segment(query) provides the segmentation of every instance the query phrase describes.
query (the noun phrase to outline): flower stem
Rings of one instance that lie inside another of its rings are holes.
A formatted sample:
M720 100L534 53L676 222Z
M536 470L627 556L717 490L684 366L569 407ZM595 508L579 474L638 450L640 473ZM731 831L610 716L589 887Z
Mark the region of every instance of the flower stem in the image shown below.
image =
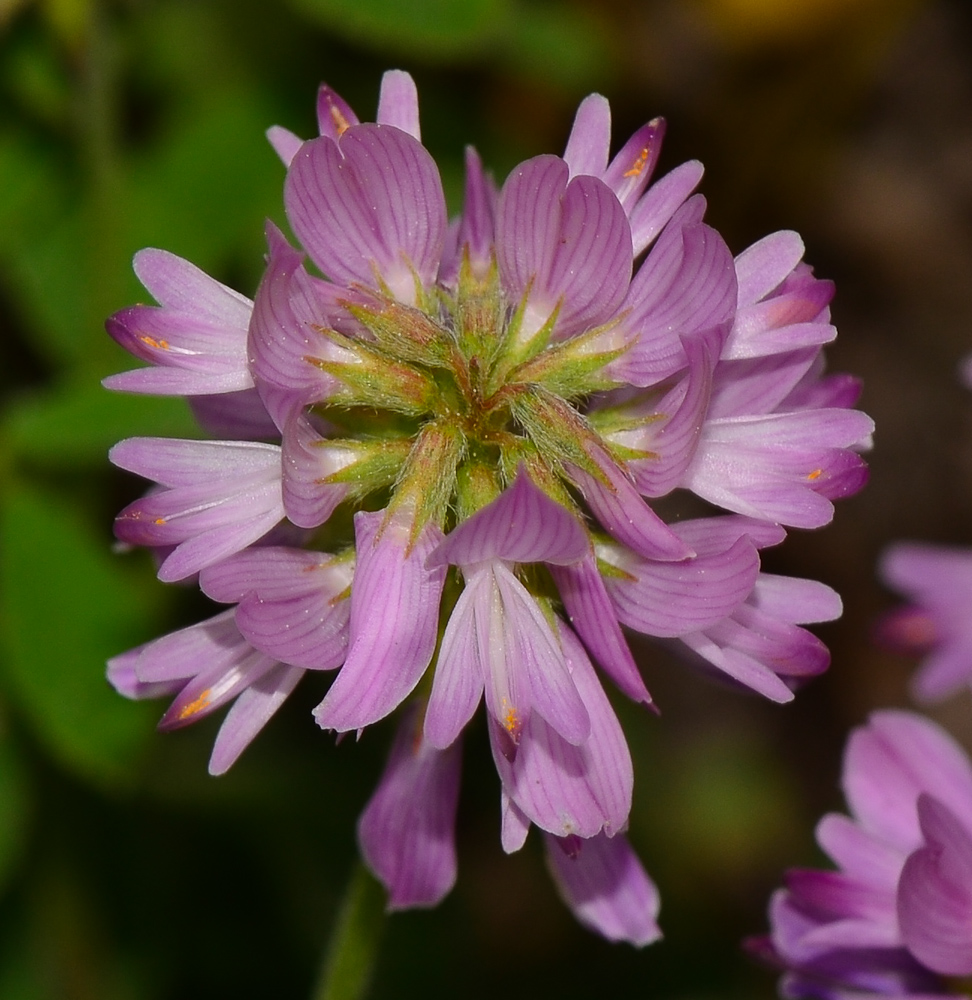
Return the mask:
M371 982L385 923L385 902L383 890L359 860L350 878L319 977L311 996L311 1000L358 1000L366 996Z

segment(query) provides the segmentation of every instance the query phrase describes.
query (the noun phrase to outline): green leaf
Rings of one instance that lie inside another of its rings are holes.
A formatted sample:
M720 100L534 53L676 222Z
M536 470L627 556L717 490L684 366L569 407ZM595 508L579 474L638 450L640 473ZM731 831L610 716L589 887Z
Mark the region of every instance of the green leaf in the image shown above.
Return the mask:
M511 10L509 0L414 0L404 3L399 0L290 0L292 7L349 40L375 49L414 54L428 58L453 59L483 51L501 39Z
M44 489L13 483L6 493L0 511L0 547L5 555L0 566L0 591L3 595L6 680L11 697L33 725L37 735L64 767L104 785L120 784L132 777L139 750L159 712L154 706L127 703L105 681L105 660L152 635L160 602L159 589L110 556L108 539L98 540L67 500Z
M604 87L614 67L617 56L611 50L609 30L585 7L560 3L530 3L521 1L517 7L514 28L503 47L503 59L513 71L538 80L546 87L555 86L572 93L581 93L595 87Z
M24 396L10 407L5 424L6 440L14 455L58 467L97 463L105 465L107 450L120 439L137 435L183 437L199 437L199 428L183 400L110 392L94 380Z

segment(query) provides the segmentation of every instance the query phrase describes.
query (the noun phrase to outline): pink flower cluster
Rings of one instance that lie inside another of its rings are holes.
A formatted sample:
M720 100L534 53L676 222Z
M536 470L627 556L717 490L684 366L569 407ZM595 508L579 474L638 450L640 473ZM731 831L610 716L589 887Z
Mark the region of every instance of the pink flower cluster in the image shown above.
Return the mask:
M654 179L665 123L652 120L611 156L609 104L596 94L581 103L564 155L528 159L498 188L469 149L463 213L450 221L436 164L421 143L417 92L408 74L392 71L383 78L376 122L365 123L326 85L318 96L319 136L306 141L279 127L268 136L287 168L283 202L299 250L269 223L267 267L253 303L165 251L143 250L135 271L159 305L123 309L107 322L110 335L148 365L107 379L113 390L186 395L213 441L131 438L112 449L112 462L156 484L117 516L118 539L156 551L162 581L197 580L205 595L228 608L211 619L119 656L108 667L114 686L128 697L173 696L161 728L179 727L231 702L209 765L215 775L228 769L308 670L335 673L314 717L323 729L356 733L402 708L387 770L359 824L360 849L396 907L434 905L453 885L461 734L482 702L501 787L501 838L506 851L519 850L532 825L544 832L553 879L580 920L610 938L645 944L657 937L658 894L624 836L634 787L631 757L599 678L605 676L634 701L652 704L621 627L675 641L689 654L779 703L829 663L826 647L801 625L837 618L841 600L825 584L763 573L759 550L783 542L787 527L817 528L832 518L832 501L862 487L872 422L853 407L859 387L850 377L824 374L822 347L836 336L827 309L834 290L803 262L803 244L795 232L774 233L735 258L704 218L700 165L692 161ZM678 496L682 519L665 519L653 503Z
M781 984L781 995L792 998L942 997L952 995L943 977L972 974L972 765L963 750L938 726L917 714L884 710L851 734L844 756L843 785L851 816L827 815L817 825L817 842L838 867L838 871L792 870L771 903L772 936L751 942L752 949L787 970Z

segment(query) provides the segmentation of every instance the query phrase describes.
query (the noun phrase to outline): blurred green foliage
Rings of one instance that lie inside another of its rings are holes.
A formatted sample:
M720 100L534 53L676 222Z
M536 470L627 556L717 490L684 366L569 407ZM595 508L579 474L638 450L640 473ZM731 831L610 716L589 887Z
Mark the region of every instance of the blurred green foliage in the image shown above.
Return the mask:
M389 733L380 725L358 745L331 746L308 716L321 691L308 684L227 777L215 782L204 774L213 725L161 738L151 732L160 706L125 703L104 682L106 658L206 614L200 598L156 583L147 559L112 551L110 519L142 487L111 469L104 453L114 441L136 434L197 434L182 401L117 396L100 389L100 379L130 363L102 332L105 315L145 296L130 271L131 255L142 246L164 246L250 295L260 275L265 217L282 224L282 168L262 136L273 122L310 134L316 83L324 77L368 116L386 64L402 65L419 80L425 140L441 164L447 195L458 204L463 144L474 141L500 177L521 157L561 148L577 101L594 88L611 97L619 137L661 111L673 119L675 153L709 160L713 211L736 249L768 228L813 223L815 183L868 95L883 52L900 34L914 3L690 3L632 0L293 0L273 5L246 0L8 0L0 3L0 475L0 997L16 999L308 997L352 862L354 820L376 779ZM631 834L664 892L667 941L643 953L610 947L577 928L555 898L533 842L519 857L503 858L498 843L498 791L482 732L472 732L460 820L460 884L438 913L395 916L376 971L373 995L587 997L619 991L686 997L773 995L771 977L738 955L738 938L762 928L764 901L782 866L811 858L811 822L824 804L832 806L842 717L812 692L784 722L776 707L713 689L659 653L645 654L653 690L666 709L662 723L619 704L635 752L638 789ZM813 558L790 572L827 576Z

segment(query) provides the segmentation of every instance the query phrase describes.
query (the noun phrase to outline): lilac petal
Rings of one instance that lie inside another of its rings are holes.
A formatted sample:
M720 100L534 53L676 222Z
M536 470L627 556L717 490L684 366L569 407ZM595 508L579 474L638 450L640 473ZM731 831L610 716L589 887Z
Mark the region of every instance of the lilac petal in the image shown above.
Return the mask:
M622 730L579 642L567 627L561 626L560 636L574 683L590 718L589 738L579 747L569 743L535 712L524 724L518 752L514 760L509 760L504 751L504 734L498 723L491 720L490 731L494 760L506 793L525 815L540 828L559 836L574 835L589 837L603 831L611 835L625 828L630 809L633 780L631 760Z
M478 609L477 628L482 662L487 665L486 701L492 715L515 739L518 728L527 722L532 708L569 743L579 745L589 738L591 723L585 704L573 680L561 646L534 598L503 563L488 564L492 580L488 608ZM524 692L524 699L517 699L517 691Z
M699 161L688 161L655 182L635 206L630 216L633 252L636 258L652 243L697 186L705 170Z
M222 374L233 373L246 360L245 335L251 313L249 309L242 324L230 326L223 320L203 317L192 311L179 311L161 307L137 305L118 311L107 322L108 331L118 343L135 356L154 363L171 364L197 370Z
M389 892L388 908L392 910L435 906L448 894L455 882L457 867L454 832L459 786L461 757L458 743L446 750L435 749L423 740L418 706L414 706L401 721L383 776L358 822L358 839L362 855L369 867Z
M346 600L328 601L326 594L316 593L280 601L266 601L253 594L246 596L237 608L236 623L241 633L254 647L280 661L306 669L331 670L340 666L347 656L349 607Z
M590 653L619 688L634 701L649 705L653 703L621 630L605 584L598 570L594 556L590 554L579 563L569 566L552 566L551 571L571 624Z
M611 941L625 941L638 947L651 944L662 936L657 923L660 901L658 890L646 873L626 838L620 835L610 838L601 835L581 842L571 853L565 852L563 842L549 836L545 838L547 860L550 873L563 899L580 923Z
M453 744L461 731L472 716L483 694L485 666L480 654L478 632L477 609L491 597L482 590L492 586L488 572L469 575L445 628L437 661L424 724L424 736L432 746L443 749Z
M817 581L779 576L760 572L750 601L756 608L770 617L787 623L800 624L833 621L841 616L843 609L840 595L830 587Z
M576 467L568 467L569 472L595 516L614 537L646 558L677 560L692 556L692 551L645 502L630 479L605 453L594 458L609 481L608 486L585 471Z
M318 330L328 325L328 311L320 283L314 283L303 267L303 255L292 248L272 224L267 225L269 252L268 264L256 296L249 332L248 349L252 368L258 381L294 394L296 406L326 398L337 386L337 381L307 359L342 360L336 349Z
M901 853L866 831L845 815L829 814L822 818L816 829L817 840L821 847L844 872L865 883L893 888L897 883L904 860Z
M909 856L904 865L898 889L897 913L906 945L919 961L934 971L944 975L963 976L972 972L972 835L948 808L931 796L922 794L917 801L918 813L925 845Z
M885 582L917 602L927 605L943 605L947 607L953 602L964 611L972 591L972 552L958 547L911 543L896 543L886 550L880 564L880 575Z
M614 194L600 180L583 174L569 181L567 164L555 156L540 156L519 165L508 178L499 196L496 229L496 247L501 280L513 302L527 295L527 308L519 338L526 342L558 308L555 336L568 337L612 320L625 297L631 273L631 243L628 222Z
M291 666L277 665L256 680L239 695L227 714L218 732L208 766L209 773L214 776L224 774L238 758L284 702L304 674L304 670Z
M326 137L306 142L292 162L285 185L285 202L289 221L303 246L323 273L339 284L361 283L375 288L376 272L398 298L411 304L415 295L415 278L430 287L437 273L446 231L446 209L437 167L425 148L410 135L389 126L365 124L350 127L342 134L339 145Z
M770 413L777 409L812 368L819 351L815 348L796 350L785 354L759 358L730 361L722 360L716 370L708 417L712 419Z
M107 679L114 689L124 697L134 700L141 700L174 695L182 686L184 680L180 679L152 683L140 681L135 671L135 667L144 646L139 646L107 661Z
M629 627L654 636L671 638L705 629L732 613L751 593L759 571L759 559L756 548L748 537L742 537L724 552L676 562L662 562L640 559L631 554L614 551L606 557L612 560L620 555L618 563L625 576L609 576L605 582L618 618Z
M609 103L601 94L591 94L582 101L578 108L562 159L567 163L570 178L581 174L602 177L607 168L610 144L611 117Z
M900 942L895 914L893 886L873 886L840 872L797 869L791 869L786 876L787 888L806 905L817 911L839 918L854 918L867 921L876 929L880 928L885 945L892 945Z
M777 675L769 666L750 656L712 640L706 633L701 632L683 636L679 639L694 652L733 679L772 700L779 703L786 703L792 700L794 696L793 692Z
M802 240L798 233L791 231L781 231L766 236L741 253L734 261L738 284L738 300L741 305L758 302L775 290L802 260L805 248Z
M625 144L602 175L602 179L614 192L629 218L635 206L651 179L659 158L666 127L665 119L656 118L637 130Z
M242 652L228 663L219 663L206 669L191 679L175 698L158 724L159 730L164 732L174 730L192 723L216 710L267 674L277 665L272 659L257 651L247 647L248 652Z
M305 528L314 528L327 521L335 509L346 497L348 489L345 484L327 484L324 480L353 462L356 457L354 450L327 447L327 439L317 432L304 414L298 414L289 421L283 432L282 459L282 492L284 509L292 523Z
M380 124L394 126L409 134L417 141L421 141L417 88L412 77L406 72L399 70L385 71L382 78L376 121Z
M141 683L168 683L187 679L216 664L228 664L248 651L248 646L242 639L234 623L232 610L227 610L205 621L169 634L140 647L140 653L134 667L137 680Z
M285 166L289 167L297 151L303 143L304 140L291 131L281 126L271 126L266 132L266 138Z
M214 478L265 474L272 471L280 462L280 450L278 446L247 441L227 442L197 441L178 439L142 437L125 439L114 446L109 453L109 460L117 466L167 487L200 486L211 485Z
M225 328L246 329L253 303L244 296L212 278L193 264L167 251L149 248L137 252L133 261L133 268L140 281L162 307L195 316Z
M627 312L621 327L634 336L633 344L611 367L612 372L635 385L651 385L681 370L687 363L679 336L722 327L726 333L735 308L736 286L731 254L721 237L711 227L689 221L696 206L689 201L673 219L632 281L622 308Z
M652 458L631 460L629 466L636 485L643 495L653 497L665 496L678 486L695 453L704 423L711 393L712 379L721 346L721 339L715 330L695 336L681 338L688 365L687 373L677 386L659 402L657 419L644 427L637 444L630 442L633 446L652 453Z
M705 428L694 460L682 484L709 501L730 510L798 527L818 527L829 522L834 512L830 500L859 488L866 479L866 466L855 453L843 450L857 443L874 425L864 413L846 410L821 410L710 421Z
M758 549L775 546L785 540L786 532L781 526L760 520L737 515L721 515L681 521L677 525L677 535L699 555L708 556L724 552L742 538L747 536Z
M972 681L972 657L967 639L952 642L944 642L923 661L919 670L912 679L911 689L916 700L926 703L941 700L959 691Z
M250 475L207 486L186 486L151 494L129 505L116 517L115 532L119 538L132 544L155 546L176 546L159 568L159 579L169 582L187 577L258 540L283 518L283 510L279 482L264 476Z
M350 646L347 659L323 701L315 708L315 719L322 728L343 732L360 729L386 716L413 690L430 662L436 644L439 603L445 578L445 568L427 570L424 563L443 536L435 525L428 525L411 541L411 520L408 516L362 511L355 515L357 562L350 603Z
M319 134L336 142L350 126L359 124L359 119L348 103L326 84L322 84L318 91L316 107Z
M464 204L457 234L457 247L461 254L464 247L468 249L470 262L476 274L484 275L491 263L493 251L497 196L497 192L491 179L484 174L481 161L475 149L467 147L465 156L466 176ZM455 266L457 272L459 263L457 259Z
M251 592L263 599L275 601L304 596L319 591L325 594L329 600L339 595L350 585L354 562L335 560L326 553L275 546L267 546L244 551L202 571L200 575L200 586L204 593L213 600L223 603L237 603Z
M916 714L900 711L873 712L867 726L855 730L848 741L844 756L843 789L852 813L865 828L907 852L920 845L921 837L915 803L922 792L927 792L948 806L966 826L972 828L972 765L959 745L937 725Z
M194 417L203 429L212 437L224 440L258 440L278 437L279 431L267 411L256 388L241 391L216 394L193 395L188 401Z
M531 824L528 818L510 798L504 789L501 789L501 845L505 853L509 854L519 851L525 843Z
M222 322L159 307L135 306L116 313L106 321L106 329L113 339L134 356L161 367L160 371L140 369L109 377L104 383L108 388L166 392L164 379L181 379L192 393L235 391L251 387L253 383L246 361L246 326L228 326ZM153 375L162 383L162 388L153 388L149 378Z
M527 473L521 469L512 485L495 500L456 527L433 553L428 562L429 568L448 564L465 565L496 559L522 563L540 562L566 564L581 560L590 550L590 542L584 527L575 515L551 499L534 484Z
M753 657L763 663L771 666L776 673L793 677L815 676L826 670L830 662L830 656L826 646L813 634L792 624L774 619L748 601L736 609L730 616L706 630L709 637L745 655Z
M234 392L247 387L247 378L238 373L214 374L189 370L184 367L159 367L135 369L109 376L102 380L102 385L109 390L151 395L191 396Z

